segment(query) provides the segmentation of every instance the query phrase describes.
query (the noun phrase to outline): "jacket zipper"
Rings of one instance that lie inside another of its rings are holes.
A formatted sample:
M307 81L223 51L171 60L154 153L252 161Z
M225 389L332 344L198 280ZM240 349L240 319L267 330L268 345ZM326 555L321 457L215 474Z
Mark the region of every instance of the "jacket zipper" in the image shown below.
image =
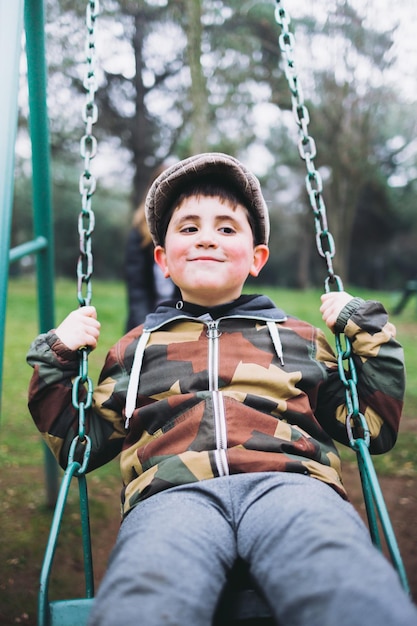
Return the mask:
M208 355L208 365L209 389L212 393L215 431L216 443L215 458L219 476L224 476L229 474L229 469L226 452L227 448L227 432L225 415L223 397L218 388L219 339L221 333L218 328L219 320L207 322L207 336L209 340Z

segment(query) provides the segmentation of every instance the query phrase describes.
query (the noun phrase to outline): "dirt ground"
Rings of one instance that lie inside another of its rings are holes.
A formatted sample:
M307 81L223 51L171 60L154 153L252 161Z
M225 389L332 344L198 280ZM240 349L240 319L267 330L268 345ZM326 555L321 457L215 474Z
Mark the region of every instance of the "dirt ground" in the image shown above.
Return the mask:
M417 528L416 523L417 517L417 483L416 479L398 477L380 476L379 481L404 565L413 599L417 604ZM346 486L351 500L365 521L367 521L365 507L363 502L362 489L359 474L356 466L345 465L343 474L345 487Z
M0 537L0 626L11 626L18 624L36 626L37 589L39 582L39 573L52 513L40 505L28 505L27 499L15 498L19 492L18 477L14 471L12 500L7 513L3 507L2 533ZM417 602L417 533L416 529L417 509L417 480L404 478L380 477L380 483L395 532L411 589L413 599ZM62 535L55 560L50 595L51 599L83 596L83 569L80 542L77 507L70 502L63 526ZM89 488L91 504L91 521L93 540L93 556L96 584L98 584L106 567L107 559L119 527L118 506L118 484L113 484L104 494L102 487L92 479ZM362 516L366 518L357 466L344 464L344 479L352 501ZM35 469L29 474L25 472L20 475L21 482L31 482L42 493L42 470ZM13 534L19 536L27 530L26 546L15 543L14 557L11 546ZM6 487L11 476L2 471L0 485L4 494L11 492Z

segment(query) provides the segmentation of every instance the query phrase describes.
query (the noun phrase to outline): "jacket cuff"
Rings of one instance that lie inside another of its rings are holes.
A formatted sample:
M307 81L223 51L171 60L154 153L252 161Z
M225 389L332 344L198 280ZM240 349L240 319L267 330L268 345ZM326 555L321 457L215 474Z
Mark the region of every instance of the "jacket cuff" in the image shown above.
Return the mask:
M361 298L355 297L347 303L340 313L336 321L334 329L334 333L342 333L344 330L349 319L365 301Z
M45 339L50 348L61 360L74 361L78 360L78 351L70 350L58 337L52 329L45 335Z

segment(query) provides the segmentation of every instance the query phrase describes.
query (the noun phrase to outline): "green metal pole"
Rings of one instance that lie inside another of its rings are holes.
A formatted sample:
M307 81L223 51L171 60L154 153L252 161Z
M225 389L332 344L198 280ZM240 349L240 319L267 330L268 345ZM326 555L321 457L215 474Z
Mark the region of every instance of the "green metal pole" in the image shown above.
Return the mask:
M29 106L29 117L32 148L32 158L34 233L36 238L44 237L48 243L47 247L39 251L37 258L38 299L40 332L45 332L54 326L54 278L53 257L54 253L50 169L50 149L47 104L47 71L46 62L44 5L43 0L26 0L24 13L28 70ZM49 450L45 446L45 469L47 485L47 499L50 506L54 505L58 492L57 469L55 460Z
M18 110L17 101L19 82L19 70L21 51L21 43L23 20L23 0L10 2L10 0L0 0L0 56L2 60L0 64L0 83L2 87L2 96L0 100L0 196L1 200L0 213L1 218L0 229L0 406L3 375L3 364L9 263L9 254L14 182L14 160Z
M25 23L29 97L29 121L32 147L33 197L34 231L35 237L45 237L49 245L37 255L40 332L45 332L54 326L54 262L53 258L54 252L50 172L50 148L47 103L47 76L45 42L45 24L43 0L26 0L24 17Z

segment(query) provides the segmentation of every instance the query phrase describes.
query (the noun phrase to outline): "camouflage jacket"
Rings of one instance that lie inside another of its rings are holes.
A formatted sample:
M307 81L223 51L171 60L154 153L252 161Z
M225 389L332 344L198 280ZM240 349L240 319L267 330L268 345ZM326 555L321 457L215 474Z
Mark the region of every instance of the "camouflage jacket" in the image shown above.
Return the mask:
M281 311L265 296L255 296L252 300L237 303L226 315L214 320L207 316L196 318L172 306L162 305L140 326L129 332L109 351L93 396L93 405L86 417L86 431L91 439L92 447L89 470L102 465L119 454L123 481L122 508L124 515L141 500L172 486L234 473L268 471L285 471L302 473L324 481L346 497L341 477L340 459L333 440L347 444L346 425L345 388L340 380L336 358L322 331ZM344 330L351 343L357 370L361 413L365 414L371 435L371 453L382 453L395 444L400 419L404 389L403 353L383 306L377 302L354 299L343 309L338 321L338 330ZM29 393L29 408L36 424L61 465L65 467L69 447L77 431L77 412L72 405L72 381L78 373L78 354L68 350L52 331L38 337L31 347L27 360L34 368Z

